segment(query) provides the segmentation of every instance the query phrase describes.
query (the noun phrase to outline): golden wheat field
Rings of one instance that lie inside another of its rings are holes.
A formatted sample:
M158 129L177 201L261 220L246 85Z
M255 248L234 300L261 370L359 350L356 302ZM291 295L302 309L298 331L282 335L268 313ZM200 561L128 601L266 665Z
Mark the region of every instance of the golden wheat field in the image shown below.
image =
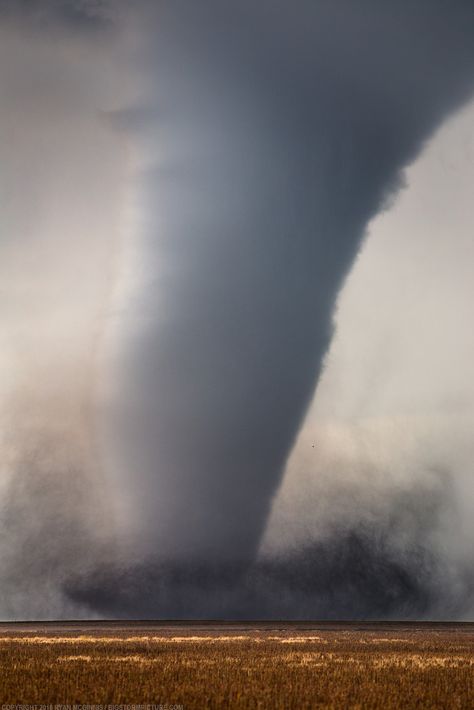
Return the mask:
M474 624L350 624L314 623L180 624L98 622L85 624L74 622L69 624L0 624L1 704L128 705L146 704L195 708L280 708L284 710L310 708L358 708L365 710L375 708L474 708Z

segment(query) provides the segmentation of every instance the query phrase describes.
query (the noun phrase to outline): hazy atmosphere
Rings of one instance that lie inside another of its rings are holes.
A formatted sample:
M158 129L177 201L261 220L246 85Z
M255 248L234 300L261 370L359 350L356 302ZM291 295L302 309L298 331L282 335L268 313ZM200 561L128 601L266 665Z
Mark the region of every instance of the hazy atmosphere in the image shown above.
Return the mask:
M0 422L0 618L5 619L102 618L385 618L474 619L474 481L472 477L474 409L474 205L474 4L469 0L145 0L0 0Z

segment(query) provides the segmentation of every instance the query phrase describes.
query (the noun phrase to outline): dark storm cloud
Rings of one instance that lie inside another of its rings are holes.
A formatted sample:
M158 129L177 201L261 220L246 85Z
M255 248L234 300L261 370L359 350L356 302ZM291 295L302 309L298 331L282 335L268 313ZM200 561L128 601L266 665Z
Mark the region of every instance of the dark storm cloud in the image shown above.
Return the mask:
M143 5L148 32L144 47L150 92L149 103L120 118L123 126L141 137L149 164L142 177L147 226L144 287L131 316L146 325L124 358L125 386L115 414L120 434L117 446L129 475L128 492L137 516L143 555L194 564L252 560L266 521L269 506L317 381L331 334L331 318L335 297L361 243L368 221L391 200L402 182L403 172L441 121L472 93L474 73L474 5L465 1L363 2L223 2L175 0Z
M261 0L170 0L129 3L0 2L2 16L23 20L36 31L59 25L66 41L85 28L105 28L112 12L136 40L123 54L132 65L142 98L123 110L110 100L105 107L111 123L139 145L144 163L139 182L141 226L146 230L139 261L143 266L141 291L130 300L121 324L129 345L121 363L120 393L109 412L109 432L134 533L122 548L120 562L89 573L96 560L112 554L108 527L101 537L98 517L111 517L112 495L88 486L91 477L101 479L92 421L96 361L95 302L84 321L84 365L74 366L75 310L67 311L67 328L49 331L51 306L76 290L94 283L101 298L105 256L91 278L77 275L95 260L87 256L114 230L106 221L82 222L74 240L78 256L63 239L89 209L77 209L77 195L100 196L108 214L120 191L103 200L103 185L114 185L114 148L79 139L90 132L72 117L97 114L107 83L104 79L86 100L76 87L89 87L96 70L93 60L78 83L74 53L62 84L45 70L62 105L75 107L59 122L65 142L35 140L40 105L43 136L57 119L48 93L25 90L26 112L14 91L21 53L17 50L7 82L15 122L20 115L31 120L22 134L30 151L39 146L31 198L24 203L45 204L45 245L33 256L55 254L32 299L36 308L52 282L59 288L26 326L28 349L20 415L15 417L13 477L3 512L3 527L13 532L2 548L3 589L8 598L2 607L19 616L83 613L84 605L106 616L384 616L425 614L450 597L439 581L445 572L427 539L442 510L449 510L449 491L416 491L411 502L394 497L392 517L367 526L338 527L319 542L306 545L283 557L256 560L256 552L285 463L317 383L330 338L333 303L372 217L389 203L403 181L402 169L416 157L433 130L472 93L474 74L474 4L461 0L325 0L284 2ZM88 169L69 185L58 166L58 155L74 166L86 155ZM13 210L23 230L23 204L18 198ZM33 417L33 433L21 425L23 412ZM408 524L409 549L396 543ZM462 611L464 600L453 595L452 614ZM63 202L74 219L56 219ZM29 184L21 159L19 188ZM31 408L31 392L40 389L38 408ZM43 578L50 586L42 598L38 584ZM54 60L62 75L65 52ZM111 169L100 172L110 151ZM49 408L56 399L61 406L49 416ZM33 211L29 223L36 226L39 212ZM50 247L49 226L57 229ZM54 178L43 179L52 164ZM86 60L92 44L83 45ZM57 276L66 272L66 286Z
M90 29L103 26L110 20L113 3L108 0L0 0L0 19L17 19L23 22L27 21L36 30L51 24L63 23L70 29Z

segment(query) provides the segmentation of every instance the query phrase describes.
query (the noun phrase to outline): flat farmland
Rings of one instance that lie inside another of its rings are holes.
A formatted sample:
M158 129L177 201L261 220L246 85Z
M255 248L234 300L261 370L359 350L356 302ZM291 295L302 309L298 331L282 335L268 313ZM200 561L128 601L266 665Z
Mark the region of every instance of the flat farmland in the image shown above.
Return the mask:
M27 623L0 624L0 698L2 704L127 705L145 704L179 706L186 708L263 708L268 709L339 708L474 708L474 624L423 623L241 622L237 623L91 622Z

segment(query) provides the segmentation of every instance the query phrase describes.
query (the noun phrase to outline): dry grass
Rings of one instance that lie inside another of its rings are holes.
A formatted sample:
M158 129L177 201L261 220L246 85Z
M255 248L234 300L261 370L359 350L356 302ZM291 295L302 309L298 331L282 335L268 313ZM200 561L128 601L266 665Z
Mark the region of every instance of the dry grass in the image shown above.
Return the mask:
M326 627L309 629L288 625L282 629L252 625L237 627L208 626L192 627L113 625L103 624L87 628L63 625L59 627L0 627L0 699L3 704L59 704L182 704L186 710L197 708L305 708L384 708L474 708L474 629L468 626L422 628L404 627Z

